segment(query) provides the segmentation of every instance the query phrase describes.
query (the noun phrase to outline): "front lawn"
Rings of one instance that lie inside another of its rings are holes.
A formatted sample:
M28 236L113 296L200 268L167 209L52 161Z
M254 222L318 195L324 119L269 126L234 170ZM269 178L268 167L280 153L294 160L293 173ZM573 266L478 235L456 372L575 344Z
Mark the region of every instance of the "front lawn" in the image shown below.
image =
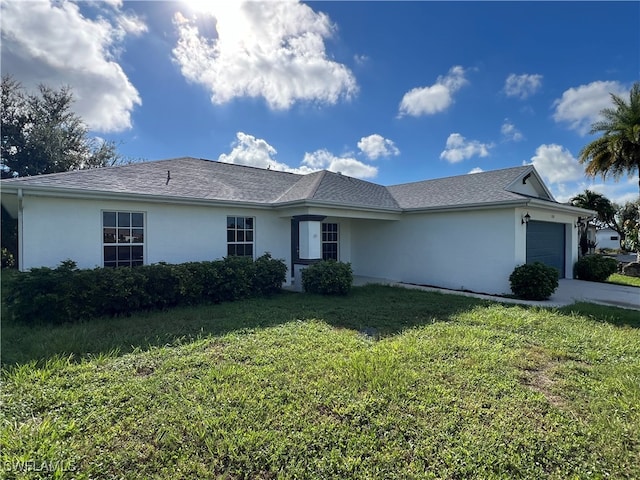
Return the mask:
M378 286L358 288L344 299L285 293L274 297L55 327L25 327L3 323L2 340L3 373L0 455L6 478L52 478L88 478L566 478L640 478L640 321L637 312L582 304L558 310L506 306L465 297Z
M606 282L609 283L621 285L640 287L640 278L634 277L615 273L617 274L613 274L607 278Z

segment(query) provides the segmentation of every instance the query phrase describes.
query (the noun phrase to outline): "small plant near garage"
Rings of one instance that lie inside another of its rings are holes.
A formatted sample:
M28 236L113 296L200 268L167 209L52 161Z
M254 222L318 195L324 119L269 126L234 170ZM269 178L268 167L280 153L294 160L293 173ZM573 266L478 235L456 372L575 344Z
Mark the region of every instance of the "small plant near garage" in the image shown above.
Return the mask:
M518 297L529 300L546 300L554 293L558 286L558 270L539 262L530 264L526 264L516 267L509 278L512 292Z
M350 291L353 281L353 275L350 263L338 262L334 260L326 260L314 264L310 266L302 271L302 282L305 292L312 293L317 293L325 295L346 295Z
M579 259L574 266L574 277L582 280L591 281L602 282L606 281L608 277L617 272L617 262L615 259L596 254L585 256Z

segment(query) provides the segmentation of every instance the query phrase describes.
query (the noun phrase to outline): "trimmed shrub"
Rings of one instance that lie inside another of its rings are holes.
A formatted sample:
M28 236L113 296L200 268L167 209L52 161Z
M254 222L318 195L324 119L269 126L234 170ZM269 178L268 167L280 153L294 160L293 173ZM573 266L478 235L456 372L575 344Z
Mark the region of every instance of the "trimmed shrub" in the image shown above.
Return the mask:
M353 281L353 275L350 263L338 262L334 260L326 260L311 265L302 271L302 284L305 291L311 293L316 293L326 295L345 295L350 291Z
M255 275L253 283L254 290L258 293L265 295L269 295L277 292L281 290L282 285L286 279L287 266L283 260L274 260L268 252L255 260Z
M197 262L175 265L164 263L131 268L98 268L91 270L78 270L74 262L66 261L56 268L35 268L27 272L17 272L10 285L6 299L7 308L11 318L24 323L55 323L72 322L99 316L128 315L137 311L164 309L179 305L190 305L207 302L217 303L236 300L255 295L272 294L279 290L286 278L286 265L283 260L276 260L267 253L254 262L251 258L229 257L219 261Z
M518 297L529 300L546 300L551 296L559 285L558 280L559 273L557 269L538 262L534 263L521 265L515 268L509 278L512 292Z
M617 271L617 260L597 254L585 256L579 259L574 266L574 277L582 280L600 282L604 282L609 276Z

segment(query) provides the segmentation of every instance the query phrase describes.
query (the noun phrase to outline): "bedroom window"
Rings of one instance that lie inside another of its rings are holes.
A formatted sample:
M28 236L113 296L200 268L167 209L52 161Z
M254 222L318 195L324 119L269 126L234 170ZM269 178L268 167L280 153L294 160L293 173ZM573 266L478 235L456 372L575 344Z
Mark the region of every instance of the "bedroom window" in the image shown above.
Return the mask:
M254 258L254 217L245 217L227 216L227 256L246 256Z
M338 223L322 223L322 256L323 260L338 260Z
M144 213L140 212L116 211L103 211L102 216L103 238L103 267L118 267L125 266L130 267L143 265L144 261L144 242L145 236L144 217Z

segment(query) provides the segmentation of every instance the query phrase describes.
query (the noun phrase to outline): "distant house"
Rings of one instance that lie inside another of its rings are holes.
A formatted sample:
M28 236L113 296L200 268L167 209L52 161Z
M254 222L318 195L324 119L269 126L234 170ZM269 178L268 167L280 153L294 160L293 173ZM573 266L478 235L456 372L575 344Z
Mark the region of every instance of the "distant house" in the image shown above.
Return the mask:
M258 256L265 252L287 261L290 283L304 266L323 258L351 262L355 275L489 293L509 292L509 275L517 265L538 260L557 268L562 277L571 278L573 264L578 258L578 219L594 213L556 202L532 165L386 187L325 170L302 175L191 158L180 158L114 167L2 180L2 203L19 222L19 269L55 265L66 259L73 259L81 267L108 267L209 260L231 255Z
M596 239L597 249L620 249L620 237L619 233L612 229L607 227L596 231Z

